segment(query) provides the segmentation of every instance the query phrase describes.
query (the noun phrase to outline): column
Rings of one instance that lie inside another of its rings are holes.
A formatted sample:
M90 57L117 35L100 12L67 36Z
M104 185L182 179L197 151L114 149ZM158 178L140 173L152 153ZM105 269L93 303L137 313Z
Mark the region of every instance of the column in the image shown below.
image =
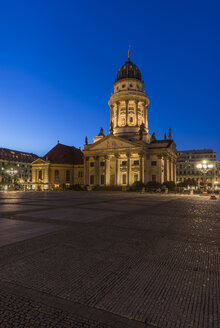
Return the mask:
M36 182L36 169L33 169L33 166L32 168L32 182Z
M149 131L148 128L148 105L145 104L145 116L146 114L145 119L145 126L147 130L147 133Z
M115 156L116 158L116 186L120 185L120 181L119 168L120 170L119 164L120 166L119 160L120 156L116 154Z
M136 126L138 126L138 102L139 101L135 100L135 104L136 118Z
M143 122L146 127L146 104L147 103L143 102Z
M162 178L162 156L160 155L156 156L158 157L158 174L159 182L162 183L163 183Z
M144 164L143 153L139 153L140 170L140 182L144 183Z
M89 185L89 157L86 157L84 163L85 167L84 168L84 183L85 185Z
M105 185L110 185L110 160L109 156L105 156Z
M176 162L174 159L173 164L173 180L176 185Z
M164 155L164 180L165 182L168 181L167 172L168 169L167 164L167 155Z
M119 124L119 108L120 102L117 102L116 104L117 118L116 125L118 128Z
M125 125L128 126L128 105L129 101L127 100L125 101L126 109L126 120Z
M170 181L173 181L173 177L172 164L172 160L170 157L169 165L170 163L169 167L170 165Z
M145 183L145 165L144 156L142 156L142 182Z
M129 153L125 155L127 155L127 184L129 187L131 180L131 171L130 158L130 154Z
M100 181L99 176L99 156L96 156L95 159L95 183L96 185L100 185L100 182L99 179Z
M113 107L114 106L110 105L110 122L112 122L113 116Z

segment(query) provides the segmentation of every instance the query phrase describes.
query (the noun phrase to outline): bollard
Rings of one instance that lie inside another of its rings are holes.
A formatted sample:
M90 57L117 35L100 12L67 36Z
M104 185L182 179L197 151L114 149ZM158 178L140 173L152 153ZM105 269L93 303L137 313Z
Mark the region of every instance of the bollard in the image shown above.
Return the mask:
M168 194L168 188L165 188L165 194Z
M194 195L194 192L191 188L190 192L190 196Z
M141 194L144 194L145 192L145 187L142 187L141 190Z

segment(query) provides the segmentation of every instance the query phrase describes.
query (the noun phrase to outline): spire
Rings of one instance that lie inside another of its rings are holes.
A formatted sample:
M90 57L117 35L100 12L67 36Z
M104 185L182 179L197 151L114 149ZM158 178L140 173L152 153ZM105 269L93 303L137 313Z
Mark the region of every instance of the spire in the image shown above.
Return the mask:
M100 128L100 132L99 132L98 136L104 136L104 132L103 128Z
M131 46L129 44L128 55L128 60L130 60L130 57L131 53L130 52Z
M171 128L169 128L169 140L173 139L172 138L171 133Z

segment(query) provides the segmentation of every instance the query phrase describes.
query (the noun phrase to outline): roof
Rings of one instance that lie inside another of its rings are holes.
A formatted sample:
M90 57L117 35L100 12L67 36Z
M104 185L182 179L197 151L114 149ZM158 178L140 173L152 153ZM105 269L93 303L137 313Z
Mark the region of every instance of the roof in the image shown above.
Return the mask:
M178 150L179 153L183 154L183 155L188 153L197 154L208 154L213 153L215 152L211 149L196 149L198 150L192 149L194 150Z
M175 142L172 140L166 140L162 139L164 140L155 140L151 141L151 142L148 146L148 148L152 149L159 148L169 148L173 143L174 147L176 147Z
M31 163L39 157L36 154L24 152L22 151L13 150L5 148L0 148L0 160L5 160L13 162Z
M131 78L133 79L137 79L141 81L142 81L142 78L141 73L139 69L136 65L132 63L130 59L128 59L122 67L118 69L117 76L115 82L116 82L122 79L127 79Z
M69 146L62 144L58 143L55 147L50 150L43 158L44 160L48 159L51 163L64 164L83 164L83 154L81 150L73 146Z

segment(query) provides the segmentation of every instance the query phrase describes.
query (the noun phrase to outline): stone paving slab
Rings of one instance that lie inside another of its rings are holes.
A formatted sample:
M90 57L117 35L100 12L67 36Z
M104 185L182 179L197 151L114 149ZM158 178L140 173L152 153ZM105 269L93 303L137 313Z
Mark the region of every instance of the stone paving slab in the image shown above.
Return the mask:
M41 208L45 208L45 206L40 205L36 206L32 205L16 204L1 204L0 207L0 216L1 214L10 213L8 212L13 213L21 211L26 211L33 210Z
M28 216L36 218L42 218L49 219L53 221L59 220L62 221L69 221L85 223L92 222L100 219L104 219L110 216L110 217L115 215L115 212L109 211L91 211L90 209L78 208L73 209L71 208L67 208L69 209L61 208L63 209L55 208L57 209L53 209L37 212L30 212L21 214L17 214L18 218L20 216L24 216L28 217Z
M44 234L55 231L60 229L60 227L55 225L51 225L39 223L28 222L24 222L16 220L10 219L0 218L0 247L6 245L38 236Z

